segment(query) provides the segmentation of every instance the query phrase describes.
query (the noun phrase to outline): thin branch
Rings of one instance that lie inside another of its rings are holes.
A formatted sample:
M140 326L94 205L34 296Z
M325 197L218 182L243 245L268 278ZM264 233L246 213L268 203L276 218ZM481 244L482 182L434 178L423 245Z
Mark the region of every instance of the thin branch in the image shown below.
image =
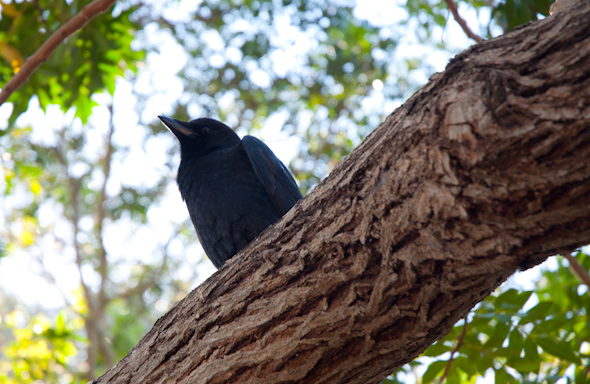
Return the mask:
M464 19L459 15L458 10L453 0L445 0L449 10L453 15L455 19L461 27L467 36L479 43L485 40L471 30Z
M96 329L98 333L97 341L98 345L98 349L102 354L104 358L105 362L105 364L109 367L113 365L113 360L114 360L112 348L110 345L107 345L106 339L99 327L97 325Z
M106 188L110 175L113 150L113 143L112 138L114 131L113 104L111 103L108 108L110 113L109 128L107 135L105 139L106 148L103 160L104 166L104 179L101 188L97 208L97 236L99 243L99 248L98 252L100 283L96 308L94 325L96 334L95 340L96 346L103 356L108 367L113 364L113 354L111 348L105 342L105 338L100 327L104 314L105 309L109 301L105 291L108 278L107 269L107 258L103 235L103 227L106 216L105 207L106 197Z
M94 373L96 369L97 355L97 348L99 341L98 341L100 337L99 333L99 329L96 323L96 319L92 316L84 317L84 323L88 339L87 356L86 361L88 365L88 369L85 373L86 379L89 381L94 379Z
M72 177L69 172L67 160L60 147L56 146L54 149L56 153L59 162L62 166L68 182L69 191L71 196L72 215L65 214L67 218L72 226L73 234L73 245L75 252L76 264L78 268L82 287L89 311L92 315L94 311L94 307L90 290L84 279L82 271L82 253L78 242L79 224L79 192L80 188L79 181Z
M562 256L569 260L570 268L572 271L579 279L583 284L587 285L588 289L587 293L590 295L590 276L583 266L579 262L575 257L568 253L566 253Z
M113 145L112 138L114 130L113 107L112 102L109 107L110 118L109 121L109 130L106 139L106 149L103 161L104 163L104 180L101 187L99 199L97 207L97 231L100 247L98 254L99 258L99 271L101 279L98 301L98 309L101 313L106 306L108 301L105 292L106 282L108 278L107 273L107 268L106 249L103 237L103 225L106 217L105 206L107 196L106 195L106 187L109 179L111 167L111 163L113 151Z
M87 353L87 361L89 368L87 374L87 380L92 380L96 365L97 324L96 313L96 308L93 303L91 290L84 279L82 269L83 265L82 254L78 240L79 228L79 203L80 179L76 179L70 175L67 159L59 146L55 146L55 150L59 162L62 166L67 179L71 197L71 204L73 213L71 215L65 214L72 226L73 232L73 245L75 252L76 263L84 295L88 309L88 315L84 317L85 326L89 342ZM62 133L62 142L66 141Z
M45 10L40 6L39 1L40 0L33 0L33 3L39 14L39 18L42 20L46 30L49 34L50 30L50 28L47 19L43 17L43 14Z
M468 323L467 320L467 316L464 321L464 326L462 331L458 339L458 343L457 344L451 353L450 359L448 361L445 367L445 369L441 377L440 378L438 383L440 384L443 382L447 375L450 369L452 363L454 359L455 355L463 344L464 343L464 339L466 335Z
M96 0L83 8L80 12L67 22L54 33L49 38L33 55L26 60L18 72L5 85L0 92L0 105L7 101L11 94L27 81L31 74L44 62L48 59L53 52L65 39L73 34L80 29L96 16L110 8L116 0Z

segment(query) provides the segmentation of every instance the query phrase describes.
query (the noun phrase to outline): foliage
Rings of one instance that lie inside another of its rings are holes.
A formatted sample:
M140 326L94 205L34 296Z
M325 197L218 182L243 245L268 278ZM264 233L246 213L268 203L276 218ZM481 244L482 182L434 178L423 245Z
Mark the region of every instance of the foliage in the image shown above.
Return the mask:
M590 382L588 367L590 363L590 322L587 311L590 306L590 296L586 287L567 269L568 261L559 257L559 267L554 270L545 269L535 291L511 289L499 290L479 304L469 315L467 321L467 332L463 339L463 343L455 355L446 378L447 383L472 382L477 376L482 377L492 370L497 383L550 383L567 378L569 382L582 383ZM445 337L430 347L423 355L431 359L422 377L422 383L431 383L441 376L451 353L460 339L465 324L463 320ZM590 257L581 251L575 256L586 270L590 270Z
M137 341L154 320L158 313L148 310L157 300L167 298L173 302L179 291L186 293L165 271L179 262L170 259L166 249L156 250L158 262L137 261L131 271L125 263L107 262L104 233L101 229L105 223L128 218L141 224L146 221L147 206L163 192L168 180L162 177L154 185L132 188L123 185L120 193L108 196L104 191L110 175L105 163L118 163L107 157L108 148L113 149L112 132L103 132L98 128L86 125L83 132L70 125L55 130L55 140L51 142L35 142L31 128L13 128L0 144L9 143L3 150L10 154L10 160L4 162L5 190L7 195L18 196L18 206L13 207L8 216L12 231L4 234L9 241L8 252L17 255L23 251L37 258L43 274L51 280L52 276L44 261L51 258L52 252L47 248L54 248L58 253L71 254L79 269L90 268L100 285L93 289L87 277L81 281L81 291L62 294L74 320L86 322L86 330L91 329L97 334L100 352L91 366L89 375L94 376L95 369L103 370L122 357ZM72 240L60 233L59 226L67 223L76 235ZM162 293L161 282L163 277L173 289ZM49 209L55 211L53 220L44 219L43 212ZM97 213L97 204L106 208ZM100 272L108 267L108 273Z
M396 44L392 31L383 33L387 28L380 28L353 17L353 6L350 2L296 1L287 3L251 1L241 7L223 2L210 1L201 5L189 24L178 23L171 26L173 34L188 51L188 62L181 74L185 82L185 94L177 108L217 117L230 124L250 131L259 129L270 115L280 115L284 132L300 137L300 152L292 166L304 192L316 184L384 118L384 108L366 108L367 98L373 93L380 93L384 83L383 96L387 99L402 99L419 86L406 77L391 74L396 71L391 60ZM374 84L380 88L375 92Z
M67 259L78 280L77 288L62 293L64 305L60 311L29 308L12 297L0 302L0 382L80 382L94 378L121 358L172 302L184 296L198 275L194 232L186 218L163 220L158 215L170 200L180 201L174 183L176 146L169 134L154 119L164 90L147 85L161 75L149 71L150 58L165 55L170 45L182 47L177 54L164 57L169 68L178 65L182 88L167 112L180 119L205 115L219 118L247 133L262 134L269 125L283 126L282 131L300 142L291 165L303 191L308 191L436 70L422 55L406 48L420 44L449 57L457 51L439 37L451 21L444 1L411 0L396 9L395 22L375 22L357 14L357 4L347 0L320 1L208 0L187 10L185 2L120 2L64 42L10 99L13 108L7 129L0 131L0 189L4 195L0 224L0 262L29 257L48 284L58 286L52 265L58 258ZM557 270L545 270L535 291L500 290L480 304L467 318L467 332L445 378L449 382L470 382L493 370L497 382L551 382L562 376L588 383L588 297L561 260ZM0 37L0 85L4 85L30 55L55 31L91 0L52 1L1 2ZM488 37L547 14L548 0L489 2L471 0L459 2L459 10L477 14L481 23L479 34ZM383 383L407 382L410 375L425 383L440 377L464 327L459 323L446 338L433 345L423 356L395 373ZM30 124L16 119L33 112L37 103L42 108L44 124ZM135 111L115 93L122 83L131 85ZM159 154L163 156L148 178L137 166L148 167ZM138 122L117 123L117 115L136 116ZM577 258L589 270L590 258L581 252ZM136 253L143 243L150 243L149 255Z
M526 23L532 20L536 20L549 15L549 8L553 1L549 0L507 0L495 7L493 14L494 18L505 31L511 30L518 26Z
M7 346L3 347L3 352L8 360L0 362L0 382L8 384L17 384L36 383L40 380L51 382L61 382L74 383L79 382L72 373L76 371L71 362L71 356L75 356L77 352L76 341L82 340L79 332L83 325L81 320L73 321L68 319L64 312L60 312L54 322L49 321L46 316L40 314L26 320L26 326L22 327L17 324L25 321L25 315L18 311L14 311L5 317L4 326L12 331L15 339Z
M132 50L131 45L137 27L129 18L134 8L123 9L119 6L116 12L105 12L65 41L10 99L14 107L10 120L11 125L20 114L26 111L31 97L36 96L43 110L48 104L60 105L65 112L74 106L77 117L86 122L90 116L92 107L97 104L91 98L93 94L106 91L112 94L115 88L115 78L124 75L125 70L136 70L136 61L143 57L143 52ZM5 84L20 68L25 58L33 54L51 34L88 4L92 0L55 1L49 0L2 3L2 10L0 22L0 41L2 56L4 60L0 60L0 85Z

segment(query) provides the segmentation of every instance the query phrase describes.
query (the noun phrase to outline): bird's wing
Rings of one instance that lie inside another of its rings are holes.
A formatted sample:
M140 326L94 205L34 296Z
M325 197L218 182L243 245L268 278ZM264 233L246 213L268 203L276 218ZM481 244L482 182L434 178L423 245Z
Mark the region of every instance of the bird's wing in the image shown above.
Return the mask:
M292 208L295 203L303 197L293 177L290 172L286 167L275 155L269 147L257 138L248 135L242 139L242 143L255 172L258 178L262 183L278 211L283 215Z

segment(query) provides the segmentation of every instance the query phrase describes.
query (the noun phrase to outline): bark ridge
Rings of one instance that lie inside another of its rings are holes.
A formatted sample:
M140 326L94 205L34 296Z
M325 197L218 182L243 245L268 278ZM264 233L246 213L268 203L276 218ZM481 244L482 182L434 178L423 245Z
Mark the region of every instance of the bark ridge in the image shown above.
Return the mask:
M128 355L94 383L377 383L398 367L414 359L516 270L534 266L553 254L568 252L590 241L590 11L590 5L583 3L571 10L525 26L499 38L475 46L452 59L444 73L433 75L432 80L396 111L322 183L283 218L161 318Z

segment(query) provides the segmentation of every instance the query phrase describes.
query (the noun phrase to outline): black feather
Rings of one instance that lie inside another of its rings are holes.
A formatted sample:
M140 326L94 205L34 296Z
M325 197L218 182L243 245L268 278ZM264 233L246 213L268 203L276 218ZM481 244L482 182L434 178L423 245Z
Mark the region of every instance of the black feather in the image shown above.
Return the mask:
M212 119L204 118L184 122L160 115L161 120L179 139L181 147L181 159L177 180L182 197L185 202L201 243L208 257L217 268L221 267L225 262L248 244L264 230L285 214L302 196L291 174L285 166L263 142L251 136L246 136L242 141L232 129L220 122Z

